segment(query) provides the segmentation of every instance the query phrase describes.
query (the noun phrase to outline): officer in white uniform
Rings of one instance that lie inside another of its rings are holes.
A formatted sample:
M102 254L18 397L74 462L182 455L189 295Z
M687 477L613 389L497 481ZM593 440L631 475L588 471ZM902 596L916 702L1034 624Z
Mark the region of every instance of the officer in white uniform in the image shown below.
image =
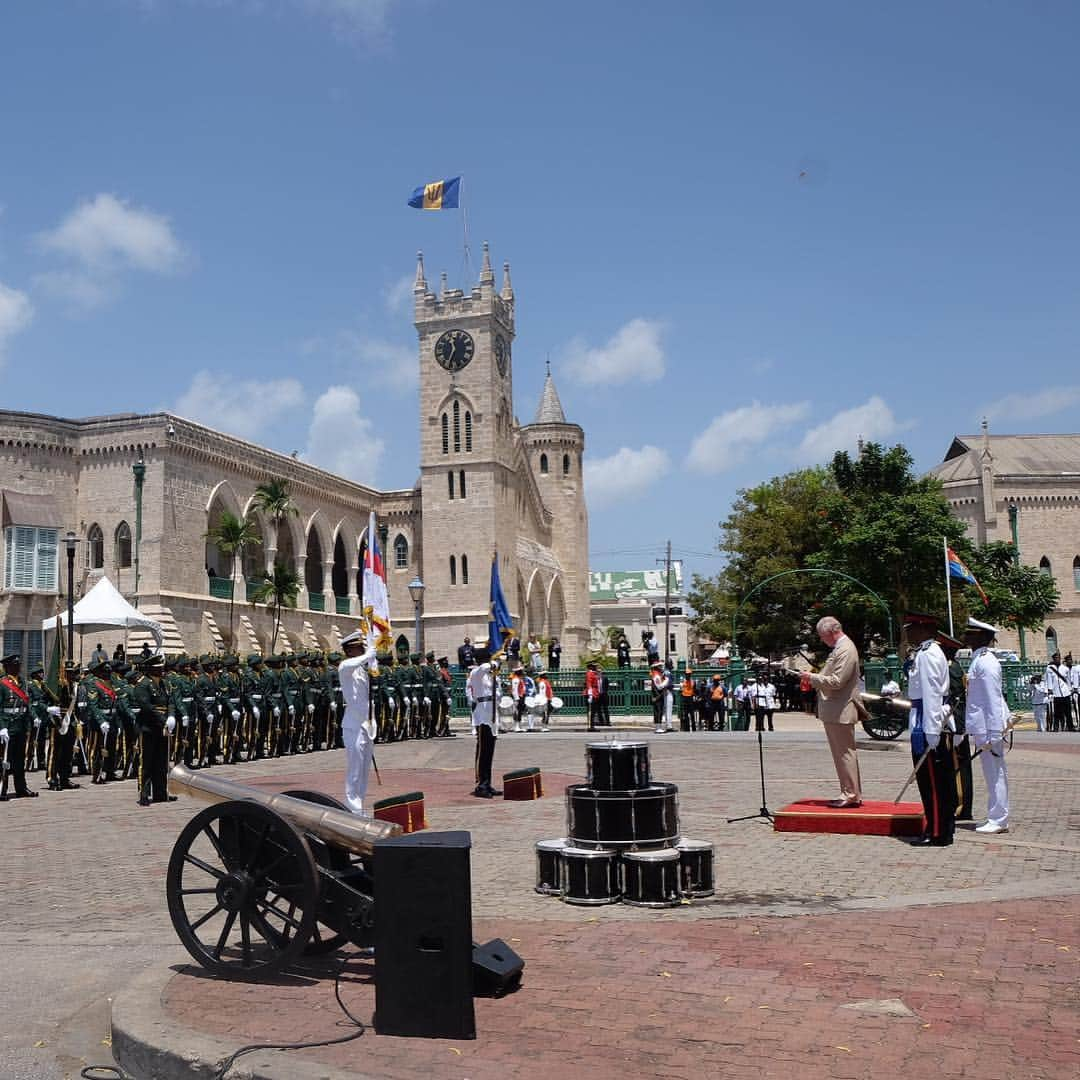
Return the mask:
M373 753L375 730L369 707L369 669L376 664L374 647L368 647L362 631L357 630L343 638L341 643L346 659L340 663L338 671L345 708L342 723L342 735L347 755L345 779L345 802L353 813L362 814Z
M988 808L987 821L976 828L975 832L994 834L1008 831L1009 817L1009 800L1004 738L1010 723L1011 715L1003 694L1001 663L989 647L996 637L996 628L970 617L963 637L966 645L974 651L967 676L966 728L980 758L988 794Z
M470 670L466 686L466 697L471 702L472 714L472 724L476 738L475 765L476 786L472 794L479 798L491 798L501 795L502 791L492 788L491 774L497 734L496 723L496 697L498 689L498 661L493 659L488 649L476 648L474 652L475 667Z

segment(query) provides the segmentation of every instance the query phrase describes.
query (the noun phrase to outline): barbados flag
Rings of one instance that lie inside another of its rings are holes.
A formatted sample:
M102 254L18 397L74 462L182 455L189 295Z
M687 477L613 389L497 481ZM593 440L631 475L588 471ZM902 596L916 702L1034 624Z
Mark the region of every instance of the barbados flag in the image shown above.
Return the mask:
M514 630L513 623L501 586L498 563L497 551L492 560L489 602L488 645L492 652L501 649L507 637L511 636Z
M369 637L374 636L374 644L378 651L390 651L392 644L390 614L385 569L377 531L375 514L373 510L369 517L369 526L363 573L364 619L367 623Z
M949 577L975 586L983 600L984 604L988 604L988 599L974 575L951 547L947 547L946 552Z
M438 210L458 207L461 176L436 181L416 188L408 201L408 205L414 208L425 210Z

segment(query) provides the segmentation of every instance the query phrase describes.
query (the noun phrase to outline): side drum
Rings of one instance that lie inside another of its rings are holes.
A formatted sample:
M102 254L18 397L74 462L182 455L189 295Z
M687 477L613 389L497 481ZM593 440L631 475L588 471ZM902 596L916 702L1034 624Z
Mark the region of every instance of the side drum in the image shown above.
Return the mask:
M621 791L646 788L651 781L648 743L641 742L612 742L588 743L586 747L587 786L595 790L610 791Z
M561 883L562 856L567 846L566 839L540 840L535 845L537 864L535 892L545 895L560 895L562 890Z
M634 906L655 908L676 906L681 902L679 877L680 865L680 855L676 849L667 848L647 851L631 851L623 853L621 882L624 902Z
M707 842L683 838L676 846L680 862L679 873L681 894L686 897L701 898L714 895L714 852L713 845Z
M612 791L596 790L585 784L569 785L566 790L568 821L568 837L578 846L605 846L628 848L672 846L679 836L678 785L666 783L654 783L637 790Z
M617 902L620 896L618 876L618 853L610 850L596 849L584 849L568 846L561 851L561 896L567 903L581 905L599 905Z

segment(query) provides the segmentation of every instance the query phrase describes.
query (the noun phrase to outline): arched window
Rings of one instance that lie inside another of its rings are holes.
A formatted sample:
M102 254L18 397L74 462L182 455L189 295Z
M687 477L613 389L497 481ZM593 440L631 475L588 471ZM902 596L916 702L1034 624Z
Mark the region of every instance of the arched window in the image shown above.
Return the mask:
M448 472L448 496L451 501L455 498L455 482L453 469Z
M126 522L121 522L115 532L116 564L118 568L129 568L132 564L132 541L130 528Z
M461 565L462 585L468 585L469 581L468 568L468 560L467 555L462 554L461 559Z
M460 403L456 400L453 404L453 431L454 453L460 452L461 446Z
M471 411L466 410L465 415L465 446L466 452L472 452L472 420Z
M1055 629L1052 627L1048 627L1045 632L1046 648L1047 659L1053 658L1054 653L1059 651L1057 636Z
M450 585L453 586L457 584L457 576L456 557L452 554L449 558Z
M449 428L448 415L444 412L441 418L441 430L442 454L449 454Z
M408 565L409 547L408 542L403 534L398 534L395 538L394 545L395 569L405 569Z
M103 568L104 562L104 543L103 532L97 524L93 524L88 531L86 545L86 563L87 569L95 570Z
M1039 568L1040 573L1052 577L1053 575L1050 560L1045 556L1040 559Z
M569 476L570 472L570 458L568 454L564 454L562 462L563 476Z
M1073 561L1074 587L1080 593L1080 556L1076 556Z
M466 498L466 474L464 470L459 470L459 497L462 499Z
M549 470L548 458L545 452L540 455L540 470L541 474L547 474Z

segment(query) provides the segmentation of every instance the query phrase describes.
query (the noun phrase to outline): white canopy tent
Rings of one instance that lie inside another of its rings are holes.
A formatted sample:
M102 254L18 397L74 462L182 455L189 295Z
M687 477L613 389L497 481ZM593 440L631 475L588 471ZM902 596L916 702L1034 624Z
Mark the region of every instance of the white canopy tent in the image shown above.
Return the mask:
M150 632L160 650L164 636L161 625L143 614L127 602L107 577L102 577L92 589L73 607L73 626L81 632L115 629L141 629ZM53 617L43 621L43 630L54 630L57 626L57 618ZM67 610L59 614L61 626L67 627Z

